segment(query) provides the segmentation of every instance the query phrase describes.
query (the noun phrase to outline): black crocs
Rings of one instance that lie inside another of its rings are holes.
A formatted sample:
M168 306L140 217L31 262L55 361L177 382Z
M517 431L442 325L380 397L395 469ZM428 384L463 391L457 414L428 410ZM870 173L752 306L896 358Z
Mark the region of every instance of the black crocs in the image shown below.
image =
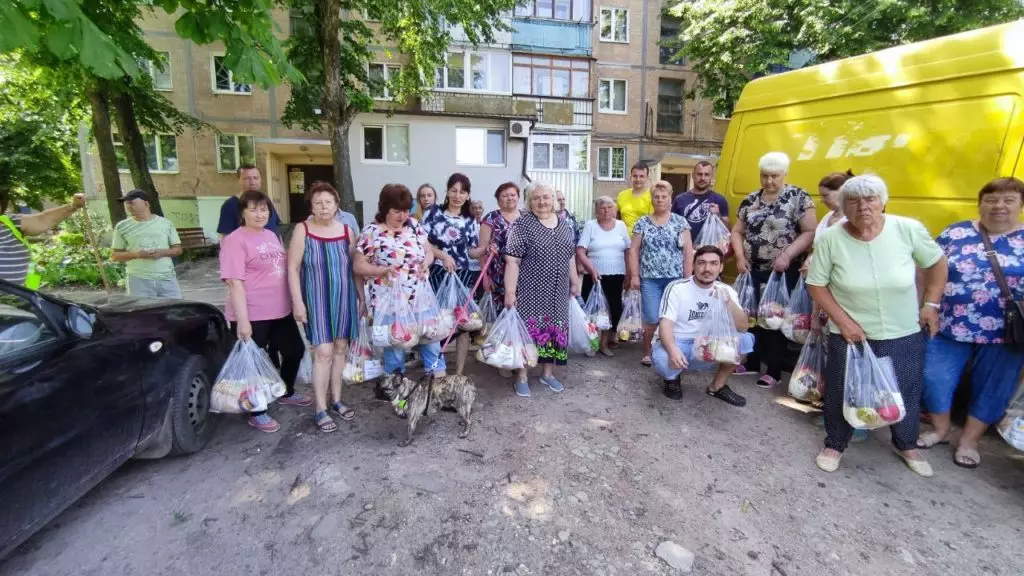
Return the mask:
M706 393L710 396L714 397L734 406L741 407L745 406L746 402L745 398L731 390L728 385L726 385L716 391L712 391L710 388L706 389Z

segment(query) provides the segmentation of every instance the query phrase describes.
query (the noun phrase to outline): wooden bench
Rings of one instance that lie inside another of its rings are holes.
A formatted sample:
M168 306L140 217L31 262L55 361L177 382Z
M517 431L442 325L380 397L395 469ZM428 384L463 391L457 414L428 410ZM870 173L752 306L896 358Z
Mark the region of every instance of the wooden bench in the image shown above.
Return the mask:
M193 251L204 252L210 250L217 245L208 241L202 228L178 228L177 231L181 244L183 252L195 252Z

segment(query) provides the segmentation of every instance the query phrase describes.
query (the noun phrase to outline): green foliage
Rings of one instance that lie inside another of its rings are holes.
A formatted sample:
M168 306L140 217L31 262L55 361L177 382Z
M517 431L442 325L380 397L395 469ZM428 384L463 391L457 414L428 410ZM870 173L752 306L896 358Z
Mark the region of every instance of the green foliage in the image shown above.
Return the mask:
M84 224L84 216L80 210L61 224L58 231L46 243L32 243L32 254L44 286L52 287L63 286L82 286L103 287L102 279L93 250L87 239ZM113 285L123 286L125 279L124 264L111 261L111 248L101 247L100 252L108 278ZM111 226L98 227L98 223L105 222L98 215L90 214L94 230L98 237L109 237L112 232Z
M713 100L716 113L727 116L746 83L756 76L769 73L774 65L786 65L793 51L808 50L817 62L824 62L1024 18L1024 3L1018 0L735 0L728 2L717 0L677 0L667 11L683 20L679 39L671 47L681 47L675 58L689 60L699 79L696 91Z

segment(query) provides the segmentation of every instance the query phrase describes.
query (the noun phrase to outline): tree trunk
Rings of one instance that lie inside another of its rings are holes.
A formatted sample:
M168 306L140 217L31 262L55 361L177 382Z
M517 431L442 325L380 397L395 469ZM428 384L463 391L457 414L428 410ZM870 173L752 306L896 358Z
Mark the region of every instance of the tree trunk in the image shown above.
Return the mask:
M120 200L122 193L117 165L116 155L113 143L108 105L104 95L93 85L87 90L87 94L92 112L92 128L97 146L98 155L100 160L102 176L111 222L116 223L124 219L126 215L123 204Z
M348 136L353 114L349 109L341 79L341 49L339 36L340 32L341 4L340 0L316 0L315 12L319 22L318 35L323 51L323 67L324 81L323 106L328 126L328 131L331 143L333 170L335 181L339 188L342 209L351 213L355 212L356 205L350 160L350 151Z
M151 212L157 215L163 216L161 205L150 171L146 154L144 139L135 116L134 106L130 95L107 82L104 91L109 102L113 104L114 119L122 140L124 153L133 182L135 187L146 192L149 199Z

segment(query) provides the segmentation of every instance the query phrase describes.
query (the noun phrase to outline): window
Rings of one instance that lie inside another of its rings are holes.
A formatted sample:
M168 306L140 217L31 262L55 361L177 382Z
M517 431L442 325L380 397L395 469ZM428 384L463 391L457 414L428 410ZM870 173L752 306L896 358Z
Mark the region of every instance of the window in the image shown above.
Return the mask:
M629 43L628 24L628 10L619 8L600 8L600 40L608 42Z
M158 52L161 56L161 62L153 62L142 58L139 63L141 68L149 74L152 79L154 89L160 91L170 91L172 88L172 81L170 61L170 57L168 52Z
M625 80L615 79L599 79L599 111L605 113L617 113L624 114L626 111L626 106L627 84Z
M598 152L598 172L597 176L598 180L615 180L620 181L625 180L626 172L626 151L624 147L599 147Z
M505 132L501 130L495 130L483 128L461 128L456 128L456 163L462 165L505 166Z
M55 340L56 336L44 319L38 315L34 307L24 299L11 294L0 294L0 361L10 359L35 346Z
M659 47L659 63L664 64L684 65L684 61L673 61L672 58L682 46L679 37L681 30L681 19L665 14L661 15L661 23Z
M395 164L409 164L409 125L386 124L388 125L363 125L363 161L369 163L377 162Z
M589 140L586 135L564 134L546 134L541 133L530 136L530 165L532 170L543 170L589 172Z
M684 96L683 80L660 78L658 86L657 117L656 127L659 132L682 132L683 126Z
M437 69L435 79L435 88L443 90L458 90L506 93L510 92L509 84L510 80L510 54L504 53L474 52L454 52L449 54L446 59L446 65Z
M589 64L587 60L516 55L513 59L513 92L517 94L530 94L540 96L549 96L583 98L588 98L590 78Z
M151 172L164 173L176 173L179 169L176 146L176 137L172 134L143 134L144 143L148 167ZM115 133L113 137L118 169L127 173L129 167L124 152L124 144L119 134Z
M254 137L250 136L234 134L218 134L217 139L217 166L219 172L235 172L243 164L255 164L255 150Z
M214 92L221 93L244 94L251 94L252 89L250 84L235 83L232 71L227 68L224 56L213 56L213 63L214 85Z
M514 16L526 18L534 17L579 22L589 22L591 17L591 0L527 0L517 5Z
M369 91L374 98L388 100L393 97L393 90L390 84L395 81L400 73L401 67L397 65L386 64L382 63L370 63L368 70L368 75L371 82L369 87Z

